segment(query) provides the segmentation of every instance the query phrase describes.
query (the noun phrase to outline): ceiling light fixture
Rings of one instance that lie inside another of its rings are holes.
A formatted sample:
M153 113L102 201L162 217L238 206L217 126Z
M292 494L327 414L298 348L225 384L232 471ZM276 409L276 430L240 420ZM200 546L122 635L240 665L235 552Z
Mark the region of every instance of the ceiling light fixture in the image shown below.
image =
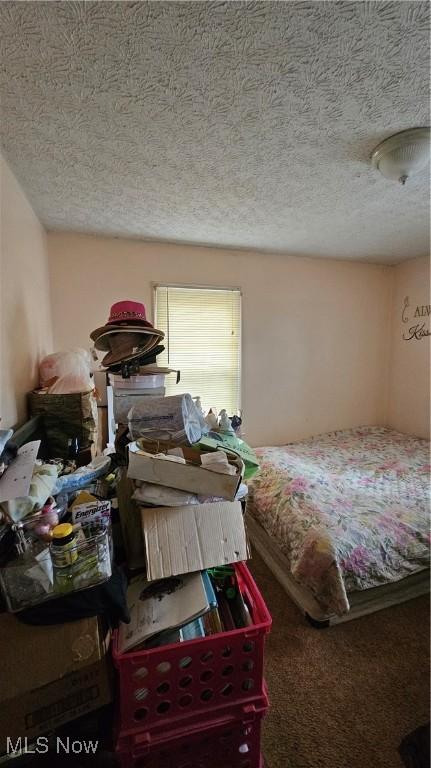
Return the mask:
M419 127L402 131L386 139L375 148L371 156L372 166L380 171L385 178L399 181L403 186L408 178L424 170L430 160L430 127Z

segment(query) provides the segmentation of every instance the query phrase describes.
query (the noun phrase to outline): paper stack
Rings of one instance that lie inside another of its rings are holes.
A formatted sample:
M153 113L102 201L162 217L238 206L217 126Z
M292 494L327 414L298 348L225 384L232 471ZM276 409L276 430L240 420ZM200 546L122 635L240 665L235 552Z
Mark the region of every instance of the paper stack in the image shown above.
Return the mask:
M151 647L161 643L177 642L204 634L203 625L198 619L217 605L214 589L207 573L199 572L153 582L148 580L143 576L139 576L132 580L128 589L127 598L131 619L130 625L120 625L119 640L119 650L122 652L143 647L151 641Z

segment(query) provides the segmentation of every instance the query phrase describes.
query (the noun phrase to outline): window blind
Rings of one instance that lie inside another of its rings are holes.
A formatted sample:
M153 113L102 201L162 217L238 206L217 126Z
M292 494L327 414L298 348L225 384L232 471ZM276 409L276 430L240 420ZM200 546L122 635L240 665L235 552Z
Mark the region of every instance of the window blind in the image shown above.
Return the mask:
M158 364L181 370L181 382L177 386L173 375L166 376L166 395L187 392L193 397L200 396L203 408L226 409L230 416L240 409L241 313L241 295L239 290L185 287L163 285L155 287L155 326L165 332L165 350L158 358Z

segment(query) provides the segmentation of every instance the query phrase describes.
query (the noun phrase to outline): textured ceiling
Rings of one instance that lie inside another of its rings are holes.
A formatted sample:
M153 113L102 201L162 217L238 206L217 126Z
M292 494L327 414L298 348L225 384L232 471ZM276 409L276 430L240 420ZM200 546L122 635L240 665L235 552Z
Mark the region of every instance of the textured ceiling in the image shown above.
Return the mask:
M385 180L369 166L369 153L382 138L405 128L429 124L429 2L298 2L1 2L1 140L4 152L46 228L249 248L319 256L365 259L391 263L429 252L429 188L427 171L403 187Z

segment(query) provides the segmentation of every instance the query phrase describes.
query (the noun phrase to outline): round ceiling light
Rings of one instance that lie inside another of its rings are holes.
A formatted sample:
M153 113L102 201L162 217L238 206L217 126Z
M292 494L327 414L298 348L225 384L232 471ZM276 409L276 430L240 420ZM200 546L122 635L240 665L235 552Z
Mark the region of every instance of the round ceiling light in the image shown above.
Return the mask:
M404 185L408 178L424 170L430 160L430 127L419 127L400 132L386 139L375 148L371 156L372 166L380 171L385 178L398 181Z

